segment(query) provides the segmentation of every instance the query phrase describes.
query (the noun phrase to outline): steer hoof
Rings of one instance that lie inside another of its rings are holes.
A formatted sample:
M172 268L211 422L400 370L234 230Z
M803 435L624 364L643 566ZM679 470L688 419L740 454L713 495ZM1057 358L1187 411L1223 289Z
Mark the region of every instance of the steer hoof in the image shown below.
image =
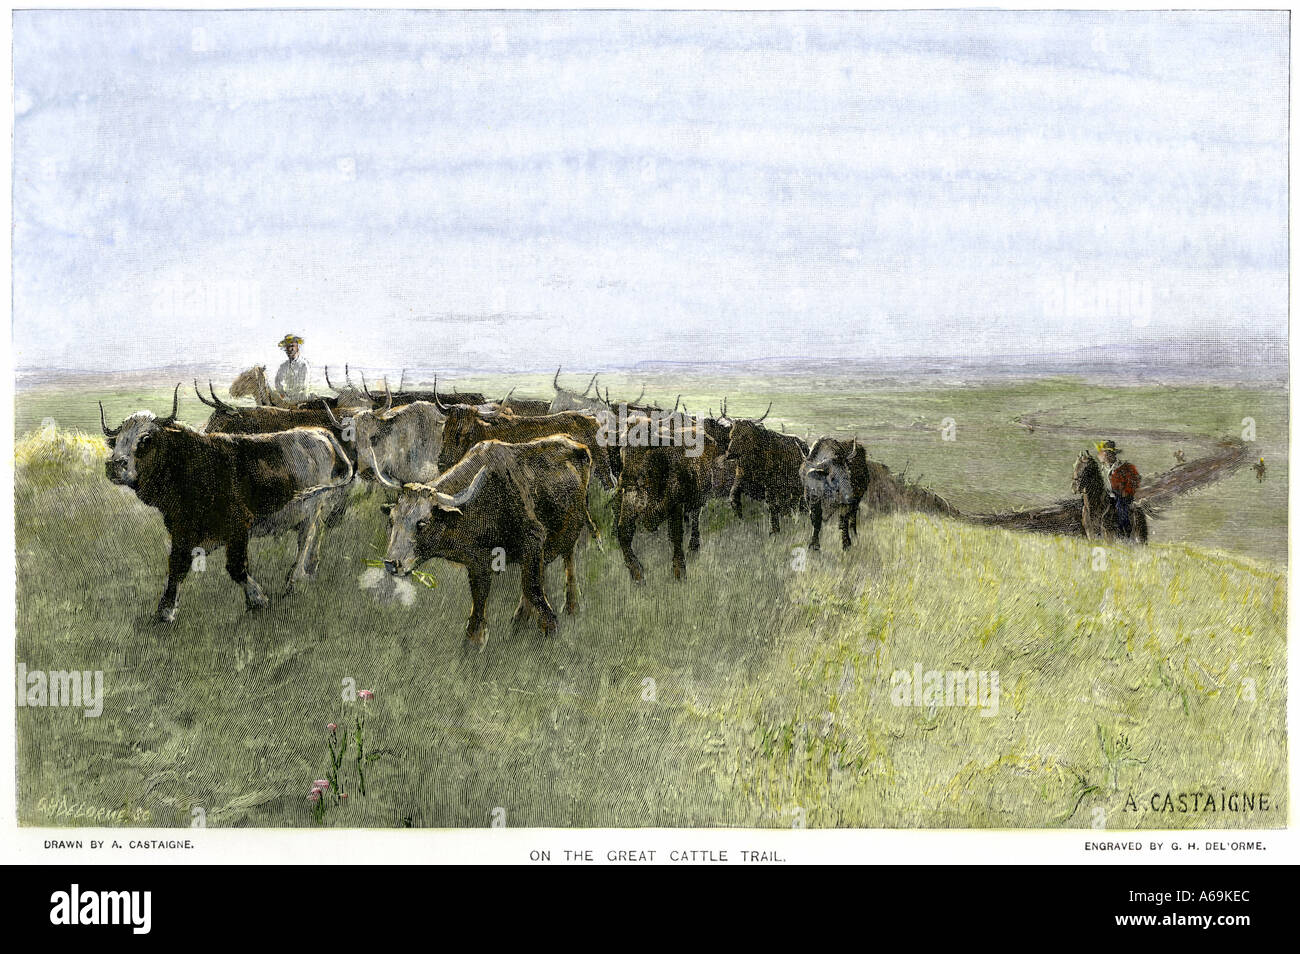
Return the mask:
M684 560L679 562L674 560L673 567L673 575L676 580L683 580L686 575L686 565Z
M467 644L476 648L481 651L485 646L488 640L488 630L485 625L476 630L467 630Z
M155 615L155 621L163 623L172 623L176 620L177 612L177 607L173 606L169 607L164 607L160 606Z
M808 546L808 550L818 552L820 551L820 543L814 539Z
M539 614L539 628L542 636L547 637L553 635L556 631L558 627L558 622L557 618L553 612Z

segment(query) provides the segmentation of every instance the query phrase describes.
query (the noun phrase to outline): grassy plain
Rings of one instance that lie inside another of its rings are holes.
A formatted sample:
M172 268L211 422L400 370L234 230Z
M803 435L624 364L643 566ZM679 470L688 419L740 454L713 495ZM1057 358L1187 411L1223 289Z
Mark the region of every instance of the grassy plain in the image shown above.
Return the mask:
M756 505L739 522L717 501L707 510L703 546L685 584L673 583L664 536L637 536L650 583L632 587L612 537L581 550L582 612L546 641L531 627L511 629L519 572L504 572L489 601L490 642L481 654L462 645L470 595L461 569L427 564L437 586L399 594L368 571L385 538L378 495L357 493L344 521L327 534L320 576L260 614L248 614L218 555L184 584L178 622L165 628L150 619L164 580L167 539L158 514L103 478L96 401L103 398L112 424L142 406L165 414L171 388L113 391L52 388L19 392L15 507L18 563L17 660L31 669L104 671L104 713L95 719L65 708L25 708L18 711L19 817L27 825L88 824L87 811L134 823L188 826L197 807L211 826L313 826L306 792L328 767L325 725L366 713L367 793L325 813L324 826L487 826L498 808L509 826L1043 827L1170 828L1281 827L1287 812L1286 663L1287 394L1279 391L1213 387L1101 387L1064 379L909 385L831 377L713 378L668 374L608 379L615 399L646 395L670 406L679 390L692 412L718 406L725 390L732 415L757 415L774 400L770 424L803 435L856 433L875 457L971 511L1012 509L1065 497L1080 438L1015 424L1018 414L1096 429L1179 430L1188 440L1126 438L1120 443L1145 475L1172 467L1174 446L1198 457L1206 436L1238 435L1251 417L1268 479L1244 471L1183 500L1155 525L1150 548L1107 547L1103 567L1086 541L987 529L918 514L865 515L858 544L845 554L833 545L799 563L806 517L771 539ZM973 707L895 705L894 673L922 670L998 672L1001 693L995 716ZM1269 812L1178 811L1179 793L1269 793ZM278 588L293 558L293 537L253 544L252 572ZM491 392L549 395L549 377L456 381ZM200 424L207 411L182 390L182 419ZM344 702L347 682L376 692L371 702ZM561 602L560 565L548 577L553 602ZM943 419L955 421L956 441L940 439Z

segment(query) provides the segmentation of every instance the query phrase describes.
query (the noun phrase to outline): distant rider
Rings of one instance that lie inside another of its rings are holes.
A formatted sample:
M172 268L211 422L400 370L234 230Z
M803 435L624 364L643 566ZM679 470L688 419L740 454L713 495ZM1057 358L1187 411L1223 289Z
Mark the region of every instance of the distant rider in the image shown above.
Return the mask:
M309 364L298 356L304 339L293 334L287 334L277 346L285 350L288 358L280 366L275 376L275 387L284 397L291 401L300 401L305 398L309 369Z
M1096 445L1106 470L1110 492L1114 503L1118 528L1121 535L1127 537L1132 535L1132 511L1134 496L1139 488L1141 479L1137 469L1132 463L1119 460L1120 451L1113 440L1107 440Z

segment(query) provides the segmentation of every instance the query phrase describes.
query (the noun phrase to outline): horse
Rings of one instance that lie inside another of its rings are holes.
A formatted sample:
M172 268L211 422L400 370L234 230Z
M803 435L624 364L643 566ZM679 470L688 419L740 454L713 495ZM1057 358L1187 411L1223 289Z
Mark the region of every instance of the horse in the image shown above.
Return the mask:
M336 396L332 398L321 397L313 394L297 402L291 401L270 385L267 379L264 365L256 365L241 373L230 385L229 392L233 398L253 398L258 406L267 406L285 409L320 409L326 407L336 410L372 407L375 402L351 385L350 376L346 387L335 388ZM326 379L329 384L328 370L326 366Z
M1120 532L1113 499L1107 490L1099 462L1094 456L1085 451L1080 453L1073 469L1072 492L1083 497L1082 526L1086 538L1110 541L1115 539L1131 539L1145 545L1148 541L1148 527L1147 514L1141 506L1135 503L1131 508L1130 533L1126 538Z
M249 397L254 399L259 406L271 406L283 408L293 408L297 405L287 400L268 384L264 365L256 365L241 373L231 384L229 390L230 395L235 398Z

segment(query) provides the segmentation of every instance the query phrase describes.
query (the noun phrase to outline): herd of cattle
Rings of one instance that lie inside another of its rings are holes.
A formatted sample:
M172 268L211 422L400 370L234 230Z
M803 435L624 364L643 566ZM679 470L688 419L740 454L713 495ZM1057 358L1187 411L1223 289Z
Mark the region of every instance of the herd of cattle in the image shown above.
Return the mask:
M718 415L694 416L678 403L669 411L640 401L616 402L591 379L582 393L561 388L557 369L551 401L504 398L491 402L478 393L414 390L374 392L348 383L332 397L314 397L292 406L262 387L257 405L236 406L194 389L213 413L201 429L177 421L180 384L167 418L142 409L109 429L100 403L101 426L110 449L106 476L161 512L171 542L167 583L157 610L158 620L175 620L180 587L196 555L225 546L227 572L244 590L248 609L266 607L268 598L248 570L249 538L297 529L298 551L285 591L316 573L323 531L342 516L355 478L395 490L396 500L383 505L391 526L384 566L393 576L405 576L435 556L466 567L473 604L466 637L481 645L486 639L485 608L493 572L501 560L521 565L521 595L515 621L534 615L543 633L553 632L558 622L544 592L543 568L562 557L566 573L566 613L579 608L573 552L583 533L598 533L587 509L590 478L613 494L617 539L632 581L644 583L645 572L632 547L638 525L649 533L667 523L675 578L686 577L685 549L700 548L699 515L709 498L725 496L739 517L746 495L768 505L771 533L779 532L781 516L806 507L812 521L811 549L819 548L822 516L838 514L842 547L849 548L869 478L865 450L854 441L820 438L810 447L803 439L764 428L763 419L731 418L724 402Z

